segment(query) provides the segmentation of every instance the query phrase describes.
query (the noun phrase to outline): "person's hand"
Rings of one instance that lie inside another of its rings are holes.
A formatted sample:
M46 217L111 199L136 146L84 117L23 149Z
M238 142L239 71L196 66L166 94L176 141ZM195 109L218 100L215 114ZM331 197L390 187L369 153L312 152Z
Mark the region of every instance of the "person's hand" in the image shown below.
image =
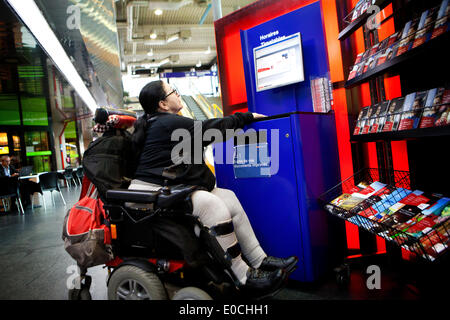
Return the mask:
M256 113L252 113L252 114L254 118L255 119L267 117L266 115Z
M15 173L10 176L14 177L20 175L17 173Z

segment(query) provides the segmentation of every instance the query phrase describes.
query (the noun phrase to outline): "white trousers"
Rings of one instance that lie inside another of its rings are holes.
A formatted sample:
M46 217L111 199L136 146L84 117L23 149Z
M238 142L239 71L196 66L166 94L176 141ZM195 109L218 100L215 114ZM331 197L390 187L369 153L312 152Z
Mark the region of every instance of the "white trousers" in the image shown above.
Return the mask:
M203 225L209 228L216 226L222 223L232 222L235 231L225 235L217 236L217 240L224 251L231 247L238 242L241 248L242 253L252 268L259 268L263 259L267 256L261 247L256 237L246 214L234 192L228 189L214 188L211 192L200 190L194 191L191 197L193 205L193 215L199 218ZM239 256L233 259L231 269L240 282L244 284L247 278L246 274L250 266ZM147 190L154 191L159 190L162 186L145 182L135 179L130 184L129 189L138 190Z

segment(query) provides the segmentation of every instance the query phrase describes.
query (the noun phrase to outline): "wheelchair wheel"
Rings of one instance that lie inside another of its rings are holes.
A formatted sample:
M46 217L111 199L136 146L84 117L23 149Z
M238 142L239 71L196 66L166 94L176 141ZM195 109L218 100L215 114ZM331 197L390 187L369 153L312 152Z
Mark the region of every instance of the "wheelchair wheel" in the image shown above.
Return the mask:
M172 300L213 300L211 296L209 294L202 290L198 288L194 287L187 287L182 289L181 289L177 292L174 295Z
M134 266L128 265L118 268L111 276L108 287L108 300L166 300L167 296L163 285L157 275Z

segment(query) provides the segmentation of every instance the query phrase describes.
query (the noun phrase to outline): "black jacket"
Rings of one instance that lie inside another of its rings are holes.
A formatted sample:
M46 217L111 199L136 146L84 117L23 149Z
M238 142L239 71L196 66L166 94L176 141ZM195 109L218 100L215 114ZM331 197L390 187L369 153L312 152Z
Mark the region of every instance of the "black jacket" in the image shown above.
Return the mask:
M203 157L203 148L215 141L203 141L202 137L205 131L209 129L218 129L224 137L227 129L234 129L242 128L253 121L253 116L251 112L239 113L221 118L209 119L201 122L181 116L169 113L157 113L149 119L145 142L139 157L135 178L144 181L161 185L167 180L169 185L180 184L198 185L204 187L209 190L213 190L215 183L215 178L213 174L205 163ZM181 155L186 159L190 159L190 164L180 164L175 167L171 157L172 149L177 146L177 151L180 146L180 141L188 142L183 139L171 141L172 133L177 129L186 129L181 134L189 132L191 139L190 143L191 147L190 152ZM171 178L164 177L155 168L165 168L174 167L175 176ZM197 141L202 141L202 146L195 149Z
M16 170L14 166L13 165L9 165L10 175L10 176L14 174L15 172L16 174ZM4 177L6 176L5 173L4 168L1 164L0 167L0 177Z

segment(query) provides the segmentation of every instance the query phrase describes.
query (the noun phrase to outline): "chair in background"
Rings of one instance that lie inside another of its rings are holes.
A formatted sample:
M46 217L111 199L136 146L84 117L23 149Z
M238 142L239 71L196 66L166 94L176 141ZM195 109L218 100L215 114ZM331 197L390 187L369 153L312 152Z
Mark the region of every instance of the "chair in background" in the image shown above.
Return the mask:
M70 183L73 182L76 187L76 183L74 181L73 172L73 168L66 168L64 171L63 175L66 182L66 184L69 190L70 190Z
M66 207L66 203L58 184L58 177L57 172L48 172L39 175L39 183L40 191L39 191L42 195L44 203L44 207L46 210L46 203L44 193L44 191L50 191L53 204L55 206L55 202L53 196L53 191L58 191L64 204Z
M20 197L20 194L18 181L18 177L0 177L0 198L2 201L5 212L7 211L7 206L6 208L5 200L7 200L15 198L16 204L19 211L24 215L24 211Z
M76 175L80 184L81 186L82 184L82 182L84 174L83 167L78 167L76 171Z

